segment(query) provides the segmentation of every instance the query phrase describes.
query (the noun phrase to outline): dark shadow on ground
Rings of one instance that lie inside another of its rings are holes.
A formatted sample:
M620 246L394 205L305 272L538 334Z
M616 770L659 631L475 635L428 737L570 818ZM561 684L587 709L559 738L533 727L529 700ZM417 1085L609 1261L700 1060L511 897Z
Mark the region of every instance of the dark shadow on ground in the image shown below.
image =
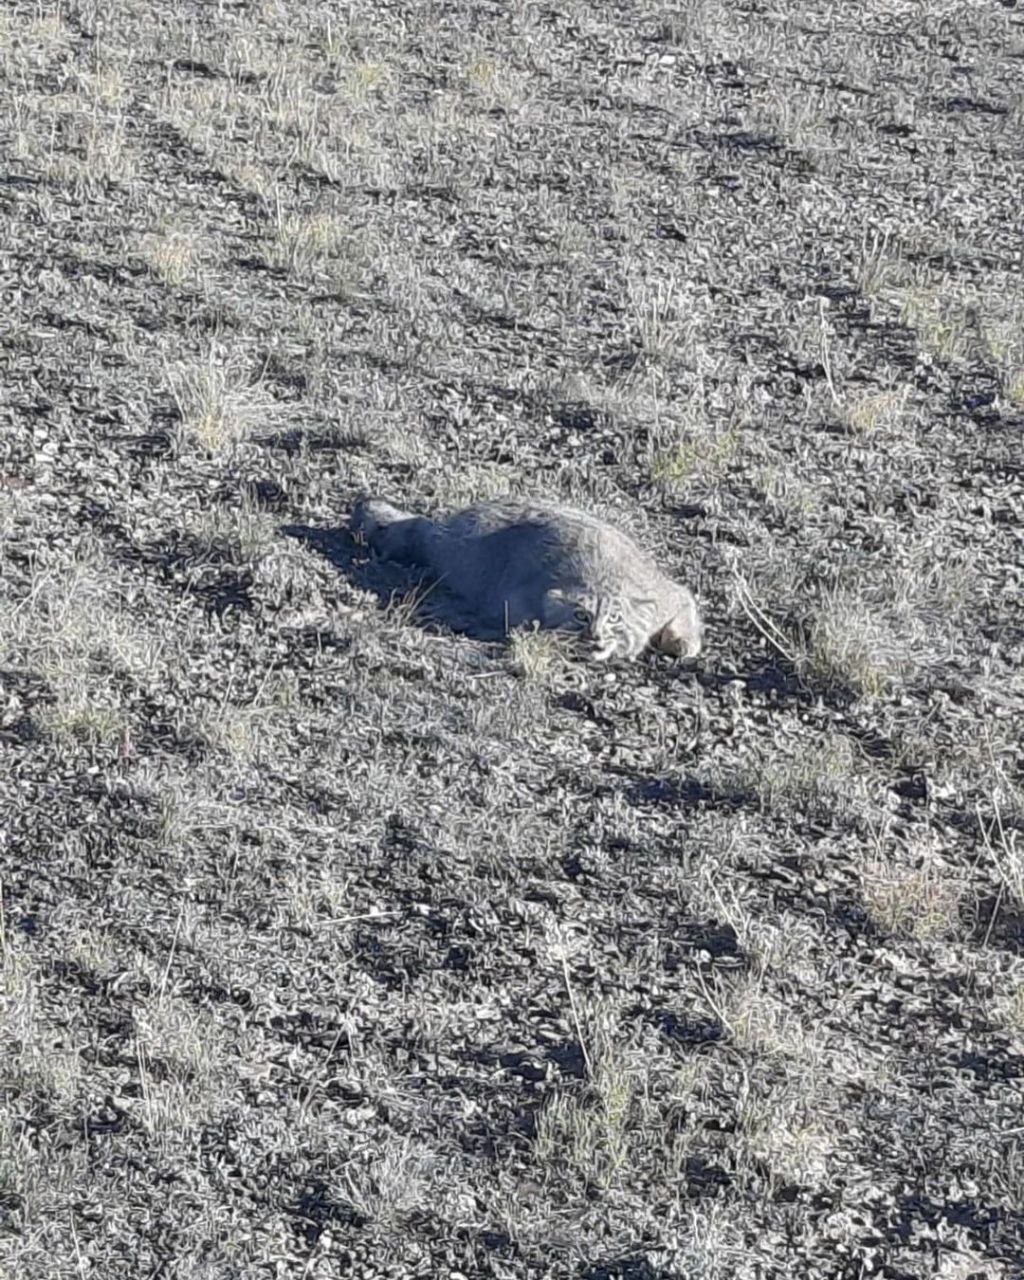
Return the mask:
M279 528L280 533L301 542L325 558L355 586L376 596L382 609L398 598L421 586L427 587L422 574L413 569L390 562L377 559L344 528L319 528L301 525L286 525Z
M286 525L279 528L281 534L302 542L329 560L340 570L348 575L354 562L366 559L366 553L347 530L337 528L325 529L302 525Z

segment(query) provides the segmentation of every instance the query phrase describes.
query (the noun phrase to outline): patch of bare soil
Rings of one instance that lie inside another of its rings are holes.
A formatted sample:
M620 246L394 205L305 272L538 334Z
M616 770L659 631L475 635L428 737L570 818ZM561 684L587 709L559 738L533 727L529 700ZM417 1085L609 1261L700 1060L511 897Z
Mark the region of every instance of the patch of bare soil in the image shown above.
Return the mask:
M0 17L0 1272L20 1277L435 1276L657 1280L709 1277L1018 1277L1024 1275L1024 772L1022 768L1024 18L1015 4L583 5L43 3L11 0ZM343 530L353 499L366 490L427 512L502 493L563 499L618 520L702 599L708 648L695 664L584 665L543 634L484 644L430 622L429 583L368 557Z

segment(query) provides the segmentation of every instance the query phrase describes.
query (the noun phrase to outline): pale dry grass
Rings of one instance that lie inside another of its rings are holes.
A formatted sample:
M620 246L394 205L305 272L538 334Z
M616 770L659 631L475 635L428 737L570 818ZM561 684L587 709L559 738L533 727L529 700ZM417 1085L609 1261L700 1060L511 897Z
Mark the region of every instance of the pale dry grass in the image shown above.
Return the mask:
M1018 973L1008 977L1004 984L1004 988L992 997L988 1003L989 1013L995 1022L1008 1028L1020 1044L1024 1048L1024 976Z
M291 29L275 38L259 30L229 40L222 53L226 77L206 82L169 81L160 104L163 115L199 149L217 156L229 171L251 174L245 185L269 196L291 164L301 166L333 183L353 182L384 183L397 176L386 124L395 113L395 73L385 48L375 56L357 52L329 21L320 29L319 60L309 54L317 48ZM333 92L322 93L323 70L329 69Z
M53 735L75 737L96 744L125 743L129 720L116 694L97 687L96 682L85 677L61 673L53 680L58 697L56 702L37 711L35 720L41 729Z
M669 358L687 361L699 336L699 322L695 315L694 302L681 279L672 276L651 278L631 272L627 282L628 293L633 323L640 342L645 352L655 359Z
M652 471L654 479L668 485L680 487L696 484L711 485L722 481L741 450L741 437L735 429L706 434L703 438L687 439L681 441L655 461Z
M407 1137L395 1137L387 1142L384 1147L367 1160L348 1159L342 1172L341 1183L343 1199L379 1231L397 1231L404 1217L417 1210L424 1210L429 1204L436 1203L435 1170L438 1164L434 1153L427 1147Z
M517 629L511 633L509 648L509 662L512 669L526 680L544 684L565 662L569 639L550 631L543 631L536 627L531 630Z
M869 608L863 597L856 592L838 588L822 596L814 616L809 637L799 659L798 667L807 678L825 685L848 684L865 696L880 696L911 671L913 662L912 652L899 641L887 619Z
M7 79L18 88L9 101L13 158L38 169L49 179L68 188L76 197L95 197L103 194L111 183L127 191L136 175L138 158L132 145L125 115L129 90L124 69L112 60L97 58L90 69L75 68L71 75L56 74L75 35L60 13L25 19L19 16L9 20L6 35L0 35L0 58ZM57 92L41 90L49 74L60 87Z
M223 1042L223 1028L208 1013L167 993L166 972L155 995L140 1001L133 1009L134 1045L141 1091L137 1109L140 1121L156 1147L167 1152L182 1146L194 1149L204 1125L218 1122L222 1107L230 1104L233 1081L231 1050ZM189 946L189 929L180 922L174 938Z
M784 1074L784 1080L747 1094L739 1113L741 1148L745 1159L755 1161L768 1168L768 1188L777 1189L789 1185L826 1186L835 1164L835 1156L841 1146L841 1136L836 1127L834 1104L826 1106L827 1090L810 1088L802 1070Z
M996 369L1004 395L1013 403L1024 365L1024 306L1014 281L968 282L900 264L892 266L880 291L887 304L916 335L919 343L929 358L943 362L975 361ZM952 253L962 246L950 244L947 250Z
M41 676L52 696L35 709L35 720L50 733L106 744L124 740L127 729L127 713L118 683L110 677L123 674L135 681L146 681L160 666L169 638L134 618L126 604L127 589L121 571L115 570L99 546L87 538L78 543L70 568L36 568L29 593L9 611L0 628L0 648L6 661Z
M899 243L887 232L869 231L866 227L861 235L859 254L855 278L859 290L871 300L884 294L889 287L899 280L905 268Z
M329 211L285 216L279 205L275 217L275 237L269 248L268 259L271 265L296 273L303 273L328 268L341 279L358 277L361 267L359 241L353 235L348 219L341 214Z
M799 566L776 559L768 547L762 554L767 560L755 577L730 553L732 600L767 643L811 685L849 690L861 697L879 698L949 661L957 651L960 633L970 619L970 611L981 590L981 573L975 552L958 548L941 553L925 542L899 547L899 563L881 556L874 565L854 560L822 581L819 568L810 561ZM799 500L800 490L780 481L774 488L777 503L793 518L806 516L811 507Z
M41 1091L52 1097L57 1105L73 1105L83 1074L77 1048L64 1037L43 1000L38 962L31 949L24 945L16 945L14 939L5 939L0 980L0 1040L5 1047L0 1054L0 1071L7 1087Z
M727 769L709 771L713 786L724 793L755 796L765 811L782 813L795 810L830 820L837 818L857 822L874 810L874 779L853 743L841 733L827 732L799 740L790 747L752 752L742 763Z
M869 434L882 430L891 431L898 429L903 422L910 394L910 387L904 386L890 390L863 393L858 396L848 398L844 405L844 413L847 423L855 432Z
M199 237L192 232L166 228L147 235L142 239L139 250L143 259L162 282L174 288L187 284L200 285L202 280L203 245Z
M275 518L259 508L246 493L242 492L236 504L215 506L185 513L181 523L181 529L194 537L199 553L215 554L226 548L244 565L255 568L266 558L286 555L280 544L279 523ZM294 560L294 554L287 559Z
M200 717L197 726L207 741L237 763L258 765L262 760L270 760L279 748L274 731L282 720L299 709L298 683L294 672L276 672L271 669L266 674L251 702L239 705L229 685L220 704Z
M229 354L211 347L203 358L193 361L182 361L166 369L167 382L179 414L183 439L215 453L229 451L247 439L258 424L265 425L272 416L272 402L261 385L259 371L252 368L242 356Z
M931 851L923 848L916 863L912 860L914 851L906 851L898 861L895 857L873 858L865 862L862 871L861 892L865 907L878 926L887 933L912 938L923 943L954 939L961 929L961 908L965 899L965 887Z
M622 1177L630 1162L633 1143L646 1140L637 1112L639 1091L642 1087L643 1069L635 1054L616 1046L609 1023L590 1013L587 1018L585 1051L588 1063L588 1089L576 1093L556 1092L539 1116L533 1154L542 1177L556 1172L572 1181L607 1188Z

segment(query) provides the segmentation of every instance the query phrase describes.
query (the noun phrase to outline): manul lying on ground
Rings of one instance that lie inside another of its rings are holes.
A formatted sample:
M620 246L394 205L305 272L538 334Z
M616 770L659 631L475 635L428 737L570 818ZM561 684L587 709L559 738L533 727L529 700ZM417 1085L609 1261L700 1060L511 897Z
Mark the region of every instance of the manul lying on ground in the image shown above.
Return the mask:
M668 578L631 538L602 520L570 507L544 503L481 502L438 521L404 511L382 499L365 497L356 502L349 528L383 558L426 568L459 602L471 623L482 629L505 630L533 621L546 628L587 633L593 645L592 657L600 662L616 656L635 658L647 645L676 657L695 657L702 647L702 625L692 592Z

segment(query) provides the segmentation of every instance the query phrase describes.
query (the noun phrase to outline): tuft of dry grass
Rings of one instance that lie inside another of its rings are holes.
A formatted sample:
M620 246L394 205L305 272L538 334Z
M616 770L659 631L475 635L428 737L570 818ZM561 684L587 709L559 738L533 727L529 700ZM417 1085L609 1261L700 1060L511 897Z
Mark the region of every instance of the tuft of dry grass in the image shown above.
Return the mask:
M900 645L886 621L871 609L857 593L838 588L825 594L815 610L806 644L798 658L798 668L805 677L826 686L849 686L861 694L872 697L880 696L912 669L910 653Z
M844 415L847 423L855 432L870 434L880 429L893 430L899 426L905 414L910 388L905 386L898 389L867 393L855 398L848 398L844 404Z
M1005 386L1009 386L1019 374L1024 358L1024 327L1022 323L1022 305L1014 289L999 293L923 277L896 291L902 322L914 329L923 348L934 358L941 361L979 359L995 365Z
M1018 1037L1024 1040L1024 977L1018 977L1007 982L1004 989L995 994L990 1003L992 1017L1008 1028Z
M642 1071L635 1055L616 1044L610 1012L588 1007L578 1025L587 1073L585 1089L555 1092L538 1116L532 1156L545 1178L554 1175L570 1184L591 1185L605 1189L614 1184L629 1166L631 1144L639 1138L638 1090L642 1083ZM564 976L574 1012L577 1008L567 967Z
M201 280L201 243L194 233L169 229L164 231L149 234L143 238L140 248L141 255L154 273L163 283L173 287L178 287L186 283L199 284Z
M0 659L36 673L45 683L50 697L35 708L32 719L50 734L80 738L95 745L122 742L128 727L127 711L118 677L127 676L129 680L143 680L158 662L165 642L148 626L134 622L125 606L123 584L98 545L87 539L80 543L75 561L68 570L39 570L31 593L9 612L0 630Z
M276 216L275 233L268 254L269 264L299 274L325 268L330 263L334 274L355 279L363 268L358 240L353 235L348 220L340 214L327 211L289 216L283 214L279 204Z
M208 741L239 763L259 763L278 748L272 729L283 717L298 710L298 685L293 673L268 671L252 701L241 705L230 699L231 689L226 690L224 698L218 706L203 715L199 728Z
M738 431L731 429L707 434L701 438L682 440L654 462L652 473L655 480L670 486L680 487L699 482L707 486L721 481L740 452L741 441Z
M52 1097L57 1105L72 1104L81 1084L83 1065L76 1050L62 1038L52 1010L48 1009L37 959L29 948L5 939L0 977L0 1030L5 1050L0 1057L0 1069L9 1087L16 1085L27 1093L39 1091ZM5 1110L0 1107L0 1123Z
M860 292L873 299L880 295L884 295L891 285L901 278L904 268L899 246L888 232L878 232L865 230L861 237L856 274L856 282Z
M545 683L559 666L564 655L565 639L550 631L543 631L536 627L531 630L518 629L512 633L509 646L509 664L516 673L529 682Z
M875 923L885 932L924 943L953 939L958 935L965 892L963 884L951 875L949 867L936 859L934 851L925 845L913 850L907 850L899 860L892 856L870 859L862 869L861 892L864 904Z
M36 715L36 721L41 729L54 735L76 737L95 744L110 744L123 741L129 725L129 719L117 696L110 691L90 687L91 682L85 676L61 675L55 678L56 700L52 706L41 708Z
M783 1081L752 1092L747 1097L738 1117L744 1157L767 1171L766 1181L771 1192L793 1185L814 1187L827 1185L833 1159L841 1140L834 1118L820 1096L821 1091L809 1086L806 1075L800 1069L788 1073Z
M184 437L212 452L229 451L245 440L258 422L264 421L270 401L261 384L243 361L212 347L201 360L183 361L166 369L167 382L177 408Z
M903 323L914 329L923 348L938 359L948 360L966 355L972 335L969 317L957 298L948 296L938 287L921 286L904 292L900 316Z
M851 820L858 823L872 809L872 791L867 774L853 744L841 734L829 732L799 744L797 749L765 751L725 770L711 770L709 775L714 788L726 794L756 797L765 811L782 814L800 812L817 821Z
M674 274L652 278L630 275L628 282L628 292L632 319L639 342L646 354L656 360L689 362L699 331L699 314L681 279Z
M735 603L768 644L813 686L843 689L864 697L878 698L930 668L939 668L955 651L980 592L979 571L974 555L957 549L944 555L924 543L902 549L898 565L881 556L875 565L853 563L846 574L835 573L824 584L815 565L774 567L761 583L751 583L732 556L732 586Z
M243 494L239 502L230 506L222 505L188 514L181 527L194 538L198 550L213 553L227 547L238 562L249 567L257 567L264 558L281 554L277 523L272 516L258 508L249 497Z

